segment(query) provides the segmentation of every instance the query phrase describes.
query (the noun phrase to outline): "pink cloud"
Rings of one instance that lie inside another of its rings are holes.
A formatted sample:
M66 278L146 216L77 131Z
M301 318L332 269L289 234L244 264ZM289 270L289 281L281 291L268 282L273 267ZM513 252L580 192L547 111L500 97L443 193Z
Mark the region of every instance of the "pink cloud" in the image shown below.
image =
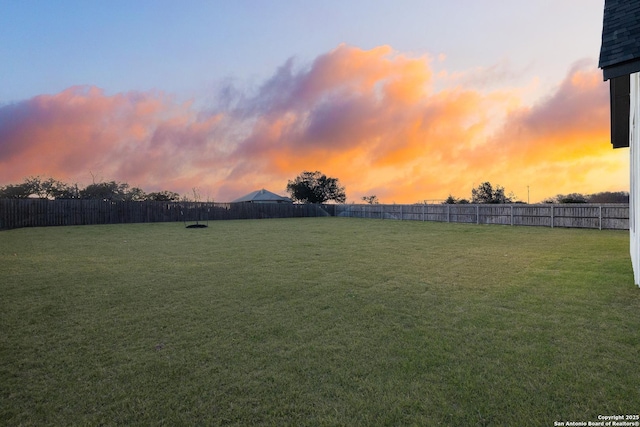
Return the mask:
M178 104L170 97L158 92L144 93L133 92L107 96L99 88L83 86L70 88L56 95L44 95L19 103L0 108L0 171L0 182L16 182L31 174L40 174L64 177L80 177L95 173L107 179L129 181L133 185L144 185L159 189L168 178L190 173L189 165L215 156L216 147L211 140L220 116L201 117L186 104Z

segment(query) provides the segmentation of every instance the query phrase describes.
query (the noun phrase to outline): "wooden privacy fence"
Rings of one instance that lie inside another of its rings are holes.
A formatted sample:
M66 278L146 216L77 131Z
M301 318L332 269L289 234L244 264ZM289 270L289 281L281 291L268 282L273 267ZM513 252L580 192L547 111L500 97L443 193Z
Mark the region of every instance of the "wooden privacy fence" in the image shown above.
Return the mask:
M198 221L329 216L447 222L453 223L490 224L607 229L629 229L629 204L544 204L538 205L516 204L477 204L455 205L433 204L405 205L334 205L235 203L157 202L152 201L130 202L118 202L95 200L0 199L0 229L44 226L161 222L182 221L191 223Z
M0 199L0 229L10 229L24 227L131 223L163 222L180 221L190 222L216 220L276 218L326 216L333 215L334 206L328 205L276 204L244 203L217 203L134 201L122 202L71 199L67 200L27 199Z
M433 221L455 223L490 224L559 227L607 229L629 229L629 204L541 204L537 205L519 204L469 204L453 205L445 204L431 205L427 204L419 205L336 205L336 216L351 217L405 220Z

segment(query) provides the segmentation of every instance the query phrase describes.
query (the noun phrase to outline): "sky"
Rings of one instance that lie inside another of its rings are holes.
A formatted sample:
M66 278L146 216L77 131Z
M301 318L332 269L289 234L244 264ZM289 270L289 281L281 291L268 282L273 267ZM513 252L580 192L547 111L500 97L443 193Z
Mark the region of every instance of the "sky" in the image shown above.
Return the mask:
M435 0L213 1L0 1L0 186L19 182L30 176L50 177L82 186L101 181L125 182L149 192L167 190L190 196L195 188L203 199L227 202L261 187L286 196L286 183L304 171L318 171L335 178L346 188L347 202L362 202L362 197L376 195L382 203L412 203L470 197L471 189L486 181L502 186L519 200L533 203L558 194L629 190L629 150L610 148L608 85L598 67L604 0Z

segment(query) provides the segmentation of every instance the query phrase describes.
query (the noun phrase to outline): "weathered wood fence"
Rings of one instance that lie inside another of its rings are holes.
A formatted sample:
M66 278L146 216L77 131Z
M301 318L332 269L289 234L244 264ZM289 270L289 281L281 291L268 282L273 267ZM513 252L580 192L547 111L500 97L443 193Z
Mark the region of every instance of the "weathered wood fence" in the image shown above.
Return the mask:
M629 204L545 204L535 205L519 204L497 205L454 205L432 204L406 205L361 205L357 204L327 205L236 203L155 202L151 201L135 202L118 202L90 200L0 199L0 229L46 226L133 223L184 221L190 223L198 221L329 216L446 222L453 223L489 224L606 229L629 229Z
M248 219L304 217L325 216L333 215L334 206L324 205L236 203L157 202L153 201L127 202L117 202L97 200L80 200L76 199L62 200L30 199L0 199L0 230L24 227L103 224L161 222L184 221L189 223L213 220Z
M446 222L455 223L489 224L560 227L606 229L629 229L629 204L540 204L536 205L520 204L469 204L453 205L443 204L431 205L427 204L419 205L336 205L336 216L368 218Z

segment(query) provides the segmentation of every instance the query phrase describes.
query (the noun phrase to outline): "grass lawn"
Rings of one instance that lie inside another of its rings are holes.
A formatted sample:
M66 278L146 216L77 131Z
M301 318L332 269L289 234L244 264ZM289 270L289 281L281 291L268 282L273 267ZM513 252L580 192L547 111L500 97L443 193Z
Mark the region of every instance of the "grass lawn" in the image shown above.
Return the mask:
M182 223L143 224L22 229L0 232L0 425L348 425L505 425L553 426L555 421L597 421L598 415L640 413L640 291L633 283L628 232L450 224L338 218L295 219L210 222L207 229L185 229Z

